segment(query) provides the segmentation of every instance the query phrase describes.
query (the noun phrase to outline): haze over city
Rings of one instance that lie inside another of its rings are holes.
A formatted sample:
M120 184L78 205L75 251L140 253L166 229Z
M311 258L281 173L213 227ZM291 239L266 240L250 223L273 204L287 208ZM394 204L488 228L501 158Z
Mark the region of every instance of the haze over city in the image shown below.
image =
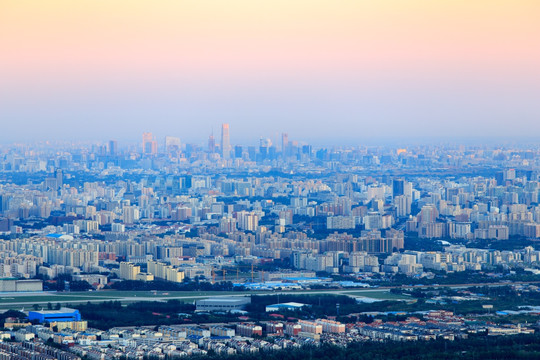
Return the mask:
M56 0L0 0L0 359L27 360L323 360L539 359L540 350L540 1L534 0Z
M540 67L539 1L397 1L283 1L161 1L157 4L149 1L3 1L0 5L0 118L2 122L1 142L48 140L106 140L111 137L135 142L143 131L151 131L158 136L180 136L182 140L203 143L212 129L217 132L222 122L230 123L234 133L233 142L246 142L287 131L310 143L348 142L354 145L360 139L417 137L422 139L443 138L528 136L540 130Z

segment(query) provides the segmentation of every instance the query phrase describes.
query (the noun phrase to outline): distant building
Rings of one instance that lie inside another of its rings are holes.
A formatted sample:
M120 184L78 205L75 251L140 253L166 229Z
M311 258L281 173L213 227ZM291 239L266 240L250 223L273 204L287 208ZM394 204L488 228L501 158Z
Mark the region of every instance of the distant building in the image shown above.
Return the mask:
M223 159L227 160L230 158L231 148L230 141L229 128L229 124L224 123L226 124L222 124L221 143L221 147L222 155Z
M275 304L266 306L266 312L275 312L283 310L298 310L308 305L305 304L293 302L289 302L287 303Z
M251 303L251 297L215 297L196 301L196 311L225 311L240 310L244 309L246 305Z
M393 197L400 196L404 195L405 187L405 181L402 179L394 179L392 183L392 189Z
M118 144L116 140L110 140L108 145L108 149L109 155L113 156L117 155L118 149Z
M75 281L85 281L89 283L91 285L98 289L104 287L107 283L107 277L106 275L94 274L85 274L83 275L73 275L72 278Z
M150 132L144 132L142 138L142 153L145 155L156 155L157 153L158 147L157 142L154 138L152 133Z
M21 280L13 278L4 278L0 280L0 292L36 292L43 291L43 284L42 280Z
M155 277L164 280L174 282L182 282L185 276L185 272L183 270L174 267L165 263L156 261L148 261L147 264L148 273L153 275Z
M323 330L323 326L319 323L305 320L299 320L298 323L301 326L302 332L314 334L322 334Z
M165 139L165 151L167 155L174 155L180 153L181 149L181 143L180 139L176 137L166 136Z
M345 324L336 321L325 319L319 319L315 321L317 324L322 325L322 329L323 333L345 333Z
M355 224L354 217L350 216L331 216L327 217L327 229L331 230L332 229L353 229L355 228Z
M37 320L40 323L50 322L49 323L55 322L76 321L81 321L81 316L79 310L70 308L62 308L58 310L51 310L31 311L29 312L28 319L31 321Z
M302 327L300 324L296 323L286 323L284 333L290 336L296 336L302 331Z
M210 329L211 335L222 337L234 337L235 335L235 331L234 329L217 326L211 326Z
M257 229L259 221L259 216L253 212L243 211L241 211L236 214L238 228L242 230L249 231L254 231Z
M242 323L244 324L238 324L236 327L236 333L240 336L252 337L257 335L258 336L262 336L262 327L258 325L246 323Z
M283 335L284 331L284 327L283 323L275 321L270 321L272 322L268 322L265 324L266 328L266 333L269 334L275 334L280 336Z
M119 271L120 269L120 276L122 279L129 280L136 280L137 274L140 273L140 266L130 263L126 262L122 262L121 261Z

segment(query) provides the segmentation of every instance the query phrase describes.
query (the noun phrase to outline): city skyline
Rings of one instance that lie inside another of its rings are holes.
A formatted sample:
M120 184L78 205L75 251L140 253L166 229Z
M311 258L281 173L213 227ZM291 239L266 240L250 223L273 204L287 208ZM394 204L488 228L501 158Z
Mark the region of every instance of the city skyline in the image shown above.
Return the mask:
M283 132L294 134L308 142L342 141L353 142L357 139L409 137L519 137L540 130L540 110L538 104L540 51L536 45L540 27L535 17L540 6L537 1L440 1L435 4L425 1L340 2L312 1L257 3L235 0L220 4L197 1L152 3L142 0L136 6L123 0L113 4L81 0L76 3L52 0L46 3L25 1L3 3L0 15L1 44L7 55L0 58L0 116L4 127L0 142L49 140L134 139L147 130L163 137L171 133L190 142L226 122L236 130L232 142Z
M18 0L0 2L0 337L0 358L22 360L221 359L452 359L535 358L540 350L540 87L540 0L273 0L160 0Z

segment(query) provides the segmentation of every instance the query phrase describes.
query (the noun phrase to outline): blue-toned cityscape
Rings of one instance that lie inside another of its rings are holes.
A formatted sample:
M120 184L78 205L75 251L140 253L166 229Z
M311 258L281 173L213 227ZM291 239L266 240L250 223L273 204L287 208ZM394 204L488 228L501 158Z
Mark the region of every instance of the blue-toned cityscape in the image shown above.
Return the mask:
M56 350L56 357L99 359L228 355L277 352L281 349L387 341L466 341L472 336L535 335L540 308L540 215L539 148L521 144L500 146L468 145L317 147L294 140L283 132L278 141L263 137L258 146L231 144L232 127L223 123L219 142L211 134L206 146L182 142L177 136L158 139L147 131L139 143L108 142L91 144L48 143L3 145L0 160L0 231L1 307L5 309L3 338L12 338L22 343L3 346L1 352L13 354L24 349L44 354Z

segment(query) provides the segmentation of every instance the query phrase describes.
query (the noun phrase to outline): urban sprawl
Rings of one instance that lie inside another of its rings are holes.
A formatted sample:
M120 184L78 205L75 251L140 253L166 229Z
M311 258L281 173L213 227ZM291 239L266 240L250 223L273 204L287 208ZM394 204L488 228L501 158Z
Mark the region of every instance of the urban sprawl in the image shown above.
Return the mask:
M171 359L184 356L249 354L331 344L342 346L358 342L454 340L472 337L536 334L540 312L540 147L532 145L437 145L317 147L281 136L279 140L262 138L257 146L231 145L228 123L222 126L220 140L210 136L206 145L185 143L170 135L159 141L150 133L143 133L142 142L122 144L114 140L93 144L43 143L3 145L0 149L0 306L4 329L0 333L0 359Z

